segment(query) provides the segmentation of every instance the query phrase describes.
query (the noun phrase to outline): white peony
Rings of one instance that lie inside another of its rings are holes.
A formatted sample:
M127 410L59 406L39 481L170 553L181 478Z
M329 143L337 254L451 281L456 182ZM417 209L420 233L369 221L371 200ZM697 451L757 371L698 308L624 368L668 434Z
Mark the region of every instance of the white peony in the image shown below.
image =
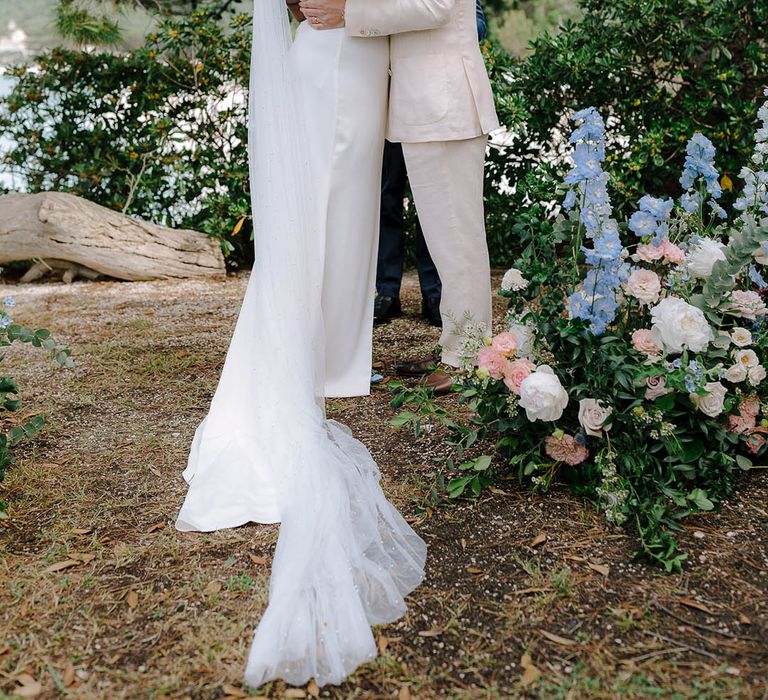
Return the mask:
M529 357L533 351L533 343L534 329L532 326L516 323L511 326L509 332L514 335L518 342L516 353L517 357Z
M669 353L681 353L685 347L694 352L700 352L705 350L710 342L715 338L703 312L697 308L676 297L667 297L658 303L651 312L652 322L652 330L656 339Z
M706 384L704 388L709 392L705 395L691 394L690 397L692 402L699 411L712 418L715 418L723 412L724 406L724 402L727 391L726 387L719 382L711 382Z
M727 369L724 374L724 378L730 382L735 383L741 383L747 379L748 369L744 365L736 364Z
M701 238L697 243L693 245L687 256L687 268L691 275L696 278L705 279L711 275L714 264L719 260L726 260L725 250L726 246L722 242L708 238Z
M596 399L582 399L579 403L579 410L578 417L580 425L586 434L595 437L602 437L604 433L609 431L612 426L610 419L612 413L612 409L603 407Z
M638 269L631 274L625 285L625 290L627 294L639 300L644 305L649 305L658 301L661 291L661 282L659 277L654 271L643 269Z
M734 351L733 356L735 364L743 366L749 369L753 368L759 365L759 359L756 353L752 350L747 349L745 350Z
M551 368L544 364L521 382L520 391L519 405L526 410L527 418L531 421L555 421L561 417L569 401L568 394Z
M510 268L504 275L501 284L501 289L507 291L521 291L525 289L529 286L529 282L517 268Z
M731 340L733 344L739 347L746 347L752 344L752 335L750 331L742 327L735 327L730 335Z
M753 367L748 370L748 376L749 384L756 387L763 382L768 374L765 369L762 365L758 365Z

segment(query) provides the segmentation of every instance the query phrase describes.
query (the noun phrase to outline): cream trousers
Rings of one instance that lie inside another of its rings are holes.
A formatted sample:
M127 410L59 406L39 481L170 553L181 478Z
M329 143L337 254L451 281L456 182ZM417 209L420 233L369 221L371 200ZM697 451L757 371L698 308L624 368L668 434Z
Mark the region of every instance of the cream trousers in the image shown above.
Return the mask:
M443 330L440 341L443 362L454 367L460 366L460 354L467 326L479 324L485 327L485 333L490 334L492 320L490 266L485 232L483 188L487 136L467 140L402 144L412 191L425 239L443 284L441 307Z

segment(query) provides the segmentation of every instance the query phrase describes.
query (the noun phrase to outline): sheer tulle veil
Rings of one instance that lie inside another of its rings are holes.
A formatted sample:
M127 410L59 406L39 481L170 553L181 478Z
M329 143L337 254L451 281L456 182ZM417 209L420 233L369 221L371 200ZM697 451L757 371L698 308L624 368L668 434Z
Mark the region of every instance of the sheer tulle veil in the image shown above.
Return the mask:
M292 39L284 0L255 0L253 50L250 86L249 153L256 260L220 384L205 423L199 428L192 451L198 473L201 455L210 454L223 481L233 474L246 480L245 467L226 471L232 459L244 464L258 460L268 465L281 526L272 569L268 607L256 630L244 679L253 687L278 677L298 686L314 677L319 684L339 683L361 663L377 655L371 625L393 621L405 612L404 597L422 581L426 546L383 495L379 483L379 470L366 448L342 425L326 419L322 395L324 359L320 291L323 265L322 242L314 219L313 176L302 139L308 130L288 57ZM205 483L213 501L218 487L215 478Z

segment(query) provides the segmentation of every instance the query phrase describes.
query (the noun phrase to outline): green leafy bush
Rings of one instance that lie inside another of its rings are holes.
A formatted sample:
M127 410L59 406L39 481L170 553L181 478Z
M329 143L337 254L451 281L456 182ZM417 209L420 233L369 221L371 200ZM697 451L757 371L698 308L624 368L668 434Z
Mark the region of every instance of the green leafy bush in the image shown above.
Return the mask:
M4 418L8 413L18 411L21 407L18 385L15 380L0 373L0 483L4 478L7 470L13 460L12 449L25 439L30 439L39 433L45 424L45 418L39 414L26 422L6 429ZM26 343L49 352L52 358L62 367L73 367L73 362L70 356L70 350L58 345L46 329L33 330L13 323L8 310L15 305L12 297L5 297L0 308L0 348L8 347L15 342ZM6 506L0 498L0 518L5 517ZM5 357L0 354L0 363Z
M3 167L17 175L31 192L52 189L71 192L103 205L166 225L195 228L220 239L225 253L235 253L236 260L248 259L250 246L248 182L246 98L251 40L250 18L240 14L226 31L207 10L182 19L166 20L141 49L121 55L56 49L38 56L33 66L18 66L8 73L17 81L12 92L0 105L0 127L16 145L3 159Z
M615 184L614 203L624 214L640 193L651 191L660 196L674 194L687 140L696 130L705 133L715 145L724 179L724 204L733 202L732 184L749 151L757 105L768 69L768 3L751 0L580 0L584 19L566 23L556 35L544 34L532 43L533 53L527 59L505 67L508 81L495 80L496 92L515 103L514 113L503 112L503 120L513 131L511 143L493 156L492 181L516 184L516 191L506 197L491 195L489 202L489 234L494 264L503 266L531 240L527 232L540 218L538 209L531 217L530 206L548 208L555 187L564 173L569 111L593 105L606 117L611 158L605 165Z

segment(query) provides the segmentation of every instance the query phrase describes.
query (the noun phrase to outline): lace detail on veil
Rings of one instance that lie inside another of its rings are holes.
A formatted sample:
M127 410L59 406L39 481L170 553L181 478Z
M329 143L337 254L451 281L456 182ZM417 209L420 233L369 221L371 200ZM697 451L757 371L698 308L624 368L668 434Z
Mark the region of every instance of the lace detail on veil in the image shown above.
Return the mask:
M277 495L281 527L271 575L269 605L255 633L245 678L253 687L278 677L299 686L314 677L319 684L339 683L361 663L376 657L376 648L370 626L393 621L405 613L404 597L422 581L427 547L384 496L379 484L379 470L368 450L343 426L325 418L322 398L324 359L320 302L319 235L314 224L313 175L299 139L305 120L288 57L291 41L284 0L255 0L250 102L249 152L256 259L244 306L254 318L233 341L249 349L247 365L239 368L240 381L255 398L247 415L252 442L269 462Z

